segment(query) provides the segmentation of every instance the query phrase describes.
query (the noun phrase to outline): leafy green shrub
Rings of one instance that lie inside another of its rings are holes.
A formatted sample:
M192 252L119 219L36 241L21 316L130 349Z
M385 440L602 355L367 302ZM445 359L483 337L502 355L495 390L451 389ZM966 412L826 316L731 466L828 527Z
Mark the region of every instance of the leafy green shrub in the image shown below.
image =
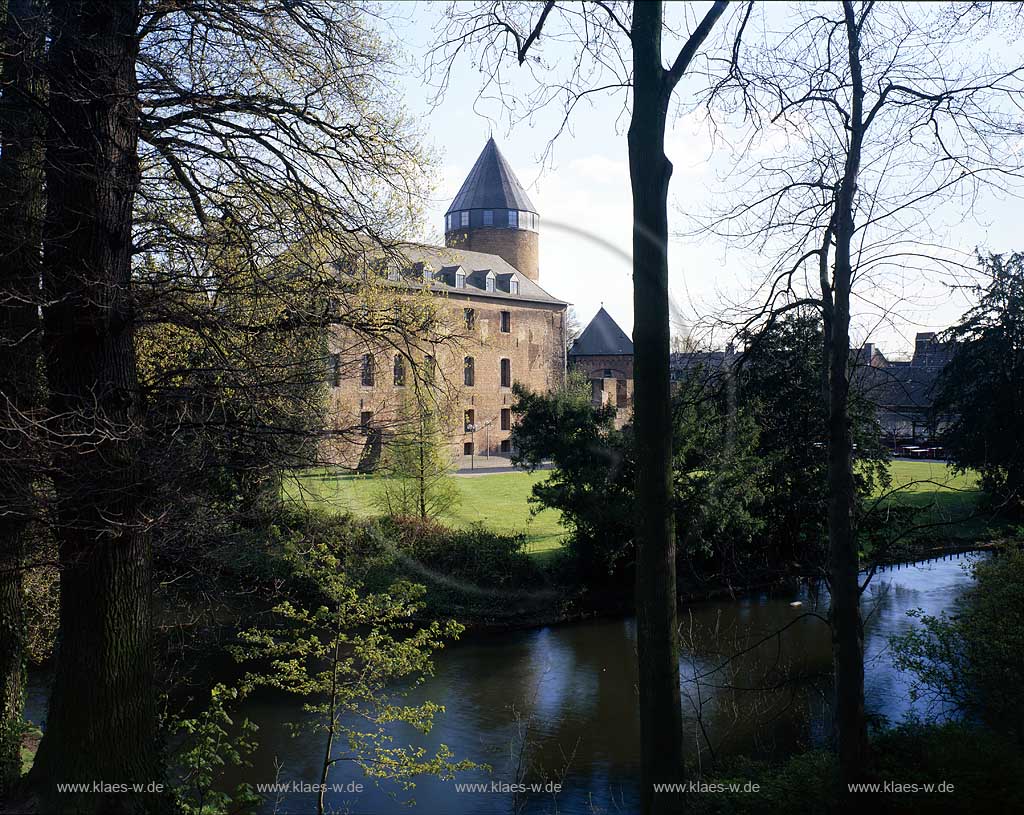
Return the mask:
M992 727L1015 736L1019 744L1024 745L1024 553L1016 546L999 551L994 557L975 561L972 567L973 586L961 597L955 614L926 615L920 609L909 612L920 621L920 625L890 641L896 666L912 674L911 698L924 700L932 710L947 716L965 716L985 721Z
M913 722L878 734L872 742L873 765L865 783L911 785L934 784L934 790L898 791L893 788L855 794L854 802L862 800L857 810L899 813L1011 812L1024 810L1024 792L1018 782L1024 770L1024 754L1010 742L991 730L954 723L938 725ZM689 793L688 811L697 815L776 815L781 812L823 815L841 810L835 755L823 750L811 750L774 764L743 759L732 760L719 770L700 779L706 785L722 785L709 791ZM749 788L757 784L756 793Z
M170 761L172 776L171 791L178 809L183 815L222 815L226 813L246 811L260 803L261 799L248 783L239 784L231 793L218 788L224 772L228 768L249 766L249 757L256 748L255 734L258 727L246 719L236 726L229 709L238 702L241 695L238 689L218 684L211 689L209 705L192 717L172 717L167 723L168 736L177 744Z
M543 568L525 552L525 538L520 535L502 535L478 526L465 530L450 529L436 522L410 518L361 519L352 516L312 511L296 513L274 530L272 547L285 559L312 541L322 543L337 556L346 573L373 591L385 591L395 580L408 580L426 587L423 603L427 616L452 616L462 619L491 619L540 613L558 600L556 593L545 588L549 580ZM291 575L292 592L303 598L316 587L304 584L299 576Z

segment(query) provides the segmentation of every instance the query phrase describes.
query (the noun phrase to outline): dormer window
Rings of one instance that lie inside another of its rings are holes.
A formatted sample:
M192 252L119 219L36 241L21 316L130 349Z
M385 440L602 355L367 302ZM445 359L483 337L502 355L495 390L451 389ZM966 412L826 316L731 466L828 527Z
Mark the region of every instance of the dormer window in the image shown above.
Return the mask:
M519 294L519 282L512 278L509 282L509 290L511 294Z
M484 210L483 215L483 226L493 226L494 219L493 218L493 210Z
M485 290L489 292L495 291L495 277L492 273L488 273L485 279Z
M508 210L508 223L509 227L518 228L518 210Z
M466 275L462 272L456 272L455 279L455 286L458 288L465 288Z

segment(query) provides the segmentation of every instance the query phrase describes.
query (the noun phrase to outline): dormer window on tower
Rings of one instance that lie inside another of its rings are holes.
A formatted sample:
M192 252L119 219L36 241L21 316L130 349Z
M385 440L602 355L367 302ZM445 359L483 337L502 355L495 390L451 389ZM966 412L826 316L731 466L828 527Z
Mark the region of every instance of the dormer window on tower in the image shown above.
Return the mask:
M494 216L493 210L484 210L483 215L483 226L493 226L494 221L493 214Z
M508 210L508 226L514 228L518 228L518 218L519 212L516 210Z

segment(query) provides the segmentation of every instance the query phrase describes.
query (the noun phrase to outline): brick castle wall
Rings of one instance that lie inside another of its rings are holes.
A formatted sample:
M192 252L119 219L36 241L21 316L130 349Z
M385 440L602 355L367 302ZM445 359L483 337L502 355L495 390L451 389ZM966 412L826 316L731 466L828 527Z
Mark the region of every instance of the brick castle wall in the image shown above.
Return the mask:
M454 333L460 338L434 350L437 364L436 387L431 392L437 403L437 414L446 428L455 460L463 455L466 444L473 444L475 456L507 452L511 429L502 429L504 410L506 423L511 419L512 389L501 385L501 359L509 359L511 382L520 382L535 391L547 391L561 386L564 380L564 305L531 303L478 296L449 294L444 305ZM382 343L370 349L365 342L341 330L332 337L329 350L341 358L339 386L330 388L331 421L336 428L358 428L361 414L372 413L372 426L386 434L396 427L396 413L403 400L411 397L412 378L406 361L406 386L394 385L394 347ZM364 452L366 438L354 432L334 443L327 455L337 463L354 468ZM375 359L374 386L362 386L361 356L370 351ZM474 358L474 385L464 385L464 358ZM465 411L472 410L476 433L465 432ZM474 328L466 329L464 311L467 307L474 310ZM509 311L509 332L501 332L501 311Z
M498 255L532 281L539 281L539 237L537 232L523 229L475 227L471 229L456 230L446 233L445 244L447 248L458 248Z

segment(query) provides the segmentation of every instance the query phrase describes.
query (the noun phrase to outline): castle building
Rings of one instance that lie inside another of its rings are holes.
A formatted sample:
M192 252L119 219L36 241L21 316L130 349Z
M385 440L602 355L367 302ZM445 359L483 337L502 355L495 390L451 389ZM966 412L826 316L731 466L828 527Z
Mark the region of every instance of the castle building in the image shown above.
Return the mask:
M447 391L446 426L454 457L504 455L511 453L513 383L518 382L537 392L561 387L566 369L566 304L540 287L539 248L540 216L492 137L486 144L445 215L445 247L408 244L400 249L408 268L396 283L439 298L455 339L437 348L428 363L439 368L440 380L455 385ZM407 367L418 363L384 342L374 348L339 331L330 342L334 372L331 395L337 425L362 427L365 440L334 456L346 465L371 470L410 384Z
M616 409L616 426L621 427L630 417L633 392L633 360L634 348L631 340L602 306L594 317L574 342L568 353L569 369L581 371L591 383L592 402L596 405L613 405Z

